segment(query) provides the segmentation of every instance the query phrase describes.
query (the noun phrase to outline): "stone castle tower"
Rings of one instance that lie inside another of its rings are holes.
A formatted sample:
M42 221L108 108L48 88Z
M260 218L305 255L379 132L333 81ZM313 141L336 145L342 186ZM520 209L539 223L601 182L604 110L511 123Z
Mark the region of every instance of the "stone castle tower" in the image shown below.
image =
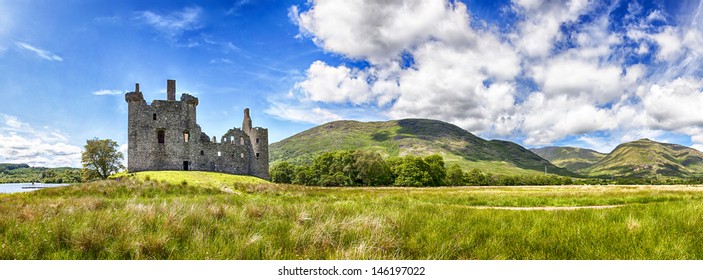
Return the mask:
M218 141L216 136L211 137L201 131L201 127L196 123L196 109L199 99L184 92L177 101L175 80L167 80L167 100L154 100L151 104L147 104L136 83L135 91L126 93L125 99L128 104L128 170L132 172L152 170L189 170L212 171L234 174L251 175L269 180L268 129L253 126L249 110L245 109L242 127L229 129Z

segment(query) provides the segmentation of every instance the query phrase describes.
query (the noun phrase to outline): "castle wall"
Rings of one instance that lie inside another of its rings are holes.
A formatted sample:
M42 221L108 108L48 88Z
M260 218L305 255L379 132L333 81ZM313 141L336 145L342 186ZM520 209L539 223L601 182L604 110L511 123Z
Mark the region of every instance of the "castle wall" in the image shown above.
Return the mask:
M127 93L125 98L129 105L128 128L128 168L130 172L153 170L195 170L220 172L234 174L251 175L268 179L268 130L261 128L252 128L248 109L245 110L244 127L231 129L217 141L211 141L196 122L196 110L198 99L187 94L183 94L180 101L172 100L154 100L150 105L145 102L138 88L134 92ZM169 80L169 91L175 91L175 85L175 81Z

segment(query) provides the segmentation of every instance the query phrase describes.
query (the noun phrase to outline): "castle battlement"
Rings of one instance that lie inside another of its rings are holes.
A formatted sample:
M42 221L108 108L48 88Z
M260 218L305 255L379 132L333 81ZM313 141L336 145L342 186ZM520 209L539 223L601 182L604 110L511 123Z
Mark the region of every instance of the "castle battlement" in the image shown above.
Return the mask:
M198 98L186 93L182 94L179 101L175 99L176 89L175 80L167 80L167 100L155 100L147 104L139 88L139 84L135 84L135 91L126 93L125 100L128 104L128 171L133 172L151 170L195 170L220 172L233 174L250 175L268 179L268 130L260 127L252 128L249 108L245 109L242 127L229 129L217 142L217 136L209 137L196 122L196 109L199 102Z

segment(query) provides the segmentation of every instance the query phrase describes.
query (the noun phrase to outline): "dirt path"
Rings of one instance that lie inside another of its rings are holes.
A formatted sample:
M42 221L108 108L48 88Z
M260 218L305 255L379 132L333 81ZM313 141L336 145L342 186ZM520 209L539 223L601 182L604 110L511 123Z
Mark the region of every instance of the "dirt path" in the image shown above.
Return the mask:
M525 211L554 211L567 210L590 209L607 209L621 207L626 205L596 205L594 206L555 206L533 207L512 207L490 206L466 206L467 208L478 209L491 209L502 210Z

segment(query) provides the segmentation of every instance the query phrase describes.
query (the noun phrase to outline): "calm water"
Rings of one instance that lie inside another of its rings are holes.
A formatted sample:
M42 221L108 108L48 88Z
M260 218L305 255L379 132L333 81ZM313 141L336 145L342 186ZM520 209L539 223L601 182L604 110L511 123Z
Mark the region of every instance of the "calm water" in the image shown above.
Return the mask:
M39 189L40 186L42 188L47 187L55 187L66 186L70 184L50 184L36 183L33 185L30 183L10 183L8 184L0 184L0 193L9 193L24 192L33 191Z

